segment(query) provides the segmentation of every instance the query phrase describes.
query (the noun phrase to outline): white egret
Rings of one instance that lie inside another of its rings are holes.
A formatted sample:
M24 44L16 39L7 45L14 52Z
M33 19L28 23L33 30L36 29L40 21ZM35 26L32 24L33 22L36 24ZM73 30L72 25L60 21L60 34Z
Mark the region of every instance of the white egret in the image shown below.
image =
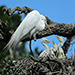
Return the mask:
M63 49L60 47L63 43L63 38L61 37L56 36L60 42L57 47L57 57L61 59L61 58L65 58L65 55Z
M42 44L42 45L47 49L43 51L39 56L40 57L45 57L49 55L49 49L47 45L43 43L49 43L50 41L45 38L43 38L41 42Z
M45 27L45 23L50 31L51 31L46 21L46 20L45 16L41 15L37 10L34 10L30 12L24 19L20 24L14 33L11 37L10 41L8 43L5 47L4 50L6 48L10 49L8 48L13 47L15 48L18 43L24 38L28 36L30 36L31 39L32 34L34 37L34 34L38 31L40 31L44 29Z

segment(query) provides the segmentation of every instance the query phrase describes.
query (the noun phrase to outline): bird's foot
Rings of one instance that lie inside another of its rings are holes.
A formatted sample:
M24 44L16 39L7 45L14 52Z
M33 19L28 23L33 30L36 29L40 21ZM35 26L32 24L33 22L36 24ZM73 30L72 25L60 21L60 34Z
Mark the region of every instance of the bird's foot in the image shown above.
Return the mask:
M36 33L34 33L33 37L35 42L37 38L36 39L36 34L38 34L38 30Z

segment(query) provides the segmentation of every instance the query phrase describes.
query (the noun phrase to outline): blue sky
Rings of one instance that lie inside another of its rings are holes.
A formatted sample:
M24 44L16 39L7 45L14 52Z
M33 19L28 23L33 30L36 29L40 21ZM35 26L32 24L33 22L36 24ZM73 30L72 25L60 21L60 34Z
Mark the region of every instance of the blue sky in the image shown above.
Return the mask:
M75 0L0 0L0 7L2 5L6 5L7 8L14 8L16 6L22 7L27 6L33 9L37 10L42 14L46 16L48 16L48 18L55 22L62 23L68 23L69 24L75 22ZM41 41L41 39L37 40L35 43L33 40L32 45L32 50L34 50L37 46L40 52L40 50L44 50L46 49L42 46ZM50 47L48 48L52 47L52 40L54 40L57 45L59 42L56 37L57 36L54 35L46 37L47 39L51 41L51 43L46 44ZM29 42L27 42L26 47L29 51ZM63 38L65 42L65 40L67 38Z

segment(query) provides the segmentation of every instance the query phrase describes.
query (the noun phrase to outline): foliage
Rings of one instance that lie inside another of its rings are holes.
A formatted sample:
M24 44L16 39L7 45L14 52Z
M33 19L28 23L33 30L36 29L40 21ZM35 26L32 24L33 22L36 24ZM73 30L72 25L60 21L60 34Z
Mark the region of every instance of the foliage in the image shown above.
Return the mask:
M4 6L0 6L0 19L6 23L8 23L6 24L10 27L14 30L15 30L21 21L21 16L17 14L15 14L10 17L8 15L4 14L3 7L6 7ZM2 50L5 45L5 43L4 42L0 42L0 50ZM0 31L1 31L1 30L0 29ZM1 52L0 51L0 53L1 53Z
M10 60L7 62L4 60L3 59L2 64L0 64L0 68L1 66L0 70L0 74L3 75L15 75L14 73L15 71L15 67L12 66L16 66L14 61ZM17 75L19 74L16 73L16 75Z
M6 7L4 6L0 6L0 19L5 23L12 29L15 31L19 24L20 24L21 20L21 16L17 13L15 13L11 16L10 17L6 14L4 14L3 7ZM25 47L26 41L25 43L21 43L23 44L17 49L16 50L18 53L18 57L16 54L17 59L19 57L25 57L29 56L30 52L29 54L29 50L28 52ZM9 51L2 51L3 47L8 43L6 43L2 41L0 41L0 59L6 58L5 57L9 59L10 58ZM37 56L41 53L39 51L38 53L38 48L36 48L34 52L34 55ZM0 28L0 32L2 32L4 34L1 30ZM26 16L26 15L25 14L25 16ZM12 51L13 51L13 50L12 49Z
M16 13L9 17L7 14L4 14L3 7L6 7L4 6L0 6L0 19L4 22L11 28L15 31L18 25L20 24L21 20L21 16L17 13ZM2 51L3 47L7 44L2 41L0 41L0 59L4 58L5 56L10 55L9 54L8 50L6 53L6 51L4 52ZM23 56L24 51L26 55L28 53L29 55L29 53L25 48L25 44L27 43L22 43L22 46L18 49L19 55L19 56ZM1 30L0 31L1 32L4 34ZM10 57L11 56L9 56L9 57Z

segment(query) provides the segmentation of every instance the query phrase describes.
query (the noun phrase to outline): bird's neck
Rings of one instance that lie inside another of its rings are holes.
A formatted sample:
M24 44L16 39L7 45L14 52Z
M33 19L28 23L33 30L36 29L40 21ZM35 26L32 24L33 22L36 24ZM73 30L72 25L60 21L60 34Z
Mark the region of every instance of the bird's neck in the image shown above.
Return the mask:
M62 44L63 46L63 42L60 42L57 47L57 50L59 50L59 46L60 48Z
M42 42L43 45L46 49L47 50L49 51L49 49L47 45L43 43Z
M62 44L63 46L63 42L61 42L58 44L59 48Z
M57 46L53 48L53 51L56 51L57 50Z

